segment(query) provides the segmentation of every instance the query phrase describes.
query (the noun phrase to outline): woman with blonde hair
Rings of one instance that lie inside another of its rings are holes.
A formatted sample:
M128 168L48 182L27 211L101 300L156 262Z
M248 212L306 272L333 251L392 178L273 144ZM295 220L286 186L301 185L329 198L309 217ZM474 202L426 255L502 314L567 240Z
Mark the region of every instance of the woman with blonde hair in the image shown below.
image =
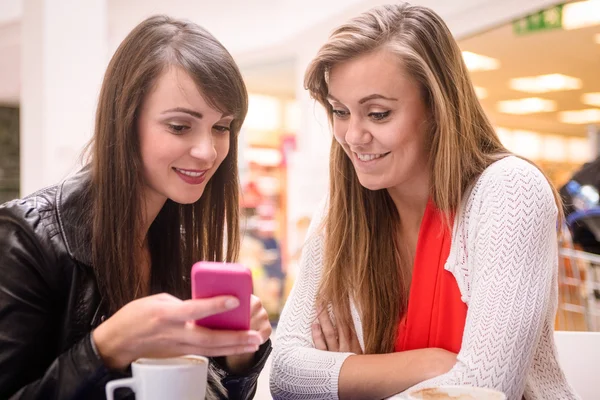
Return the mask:
M494 388L505 393L509 399L576 399L557 362L553 339L553 324L557 298L557 195L543 174L532 164L509 153L500 142L477 99L459 49L446 25L436 13L424 7L401 4L376 7L336 29L308 67L304 82L313 97L326 108L333 131L330 158L330 187L328 199L313 221L304 250L300 273L279 322L271 376L271 390L274 398L291 399L383 398L412 388L442 385L465 385Z

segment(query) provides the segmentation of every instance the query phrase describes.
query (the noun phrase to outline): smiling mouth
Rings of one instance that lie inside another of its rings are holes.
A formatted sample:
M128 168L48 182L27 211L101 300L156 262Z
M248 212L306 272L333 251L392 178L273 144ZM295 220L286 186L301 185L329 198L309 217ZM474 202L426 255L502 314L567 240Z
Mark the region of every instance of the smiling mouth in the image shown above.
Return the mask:
M206 174L207 170L188 170L177 168L173 168L173 169L182 174L193 178L196 178L204 176Z
M385 156L391 152L382 153L378 154L373 154L359 153L353 152L360 161L367 162L375 160Z

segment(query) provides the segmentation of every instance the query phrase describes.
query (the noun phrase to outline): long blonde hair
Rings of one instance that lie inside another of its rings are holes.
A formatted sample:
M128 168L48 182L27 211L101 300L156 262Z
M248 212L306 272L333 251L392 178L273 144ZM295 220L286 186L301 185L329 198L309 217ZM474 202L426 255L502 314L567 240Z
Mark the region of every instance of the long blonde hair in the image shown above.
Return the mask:
M334 31L310 64L305 75L305 86L314 98L325 107L332 124L332 108L328 102L328 74L333 66L359 56L383 49L397 55L406 73L419 84L429 116L431 197L437 207L448 217L458 210L466 190L490 164L510 154L501 143L478 101L460 50L443 20L430 9L405 3L376 7L351 20ZM384 353L393 351L398 322L407 309L412 264L401 255L398 229L400 217L386 189L371 191L361 186L351 162L338 142L332 139L330 158L330 195L328 212L325 222L325 252L324 271L317 300L324 304L332 304L336 318L344 323L351 323L349 299L354 299L361 315L366 353Z

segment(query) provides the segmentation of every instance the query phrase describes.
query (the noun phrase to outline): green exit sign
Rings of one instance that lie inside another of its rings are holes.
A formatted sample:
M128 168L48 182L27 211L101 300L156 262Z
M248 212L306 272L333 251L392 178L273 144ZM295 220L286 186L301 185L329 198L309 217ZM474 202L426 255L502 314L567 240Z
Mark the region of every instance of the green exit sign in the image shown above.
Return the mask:
M564 4L561 4L549 9L543 10L520 19L513 22L513 32L517 35L523 35L535 32L544 31L562 28L562 13Z

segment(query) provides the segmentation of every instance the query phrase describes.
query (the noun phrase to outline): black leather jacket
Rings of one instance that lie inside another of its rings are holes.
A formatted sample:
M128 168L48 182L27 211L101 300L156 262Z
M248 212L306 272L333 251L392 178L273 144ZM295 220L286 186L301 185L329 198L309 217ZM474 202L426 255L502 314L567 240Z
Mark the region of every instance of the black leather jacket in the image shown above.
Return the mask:
M0 206L0 399L105 399L104 388L107 381L128 375L107 369L92 347L90 336L92 330L108 317L104 311L91 262L90 228L83 222L82 194L89 185L89 173L82 172L58 185L47 188L21 200L14 200ZM212 359L210 365L218 373L230 399L251 399L256 391L256 381L271 350L271 345L269 340L257 351L255 365L246 376L235 376L228 374L221 360Z

